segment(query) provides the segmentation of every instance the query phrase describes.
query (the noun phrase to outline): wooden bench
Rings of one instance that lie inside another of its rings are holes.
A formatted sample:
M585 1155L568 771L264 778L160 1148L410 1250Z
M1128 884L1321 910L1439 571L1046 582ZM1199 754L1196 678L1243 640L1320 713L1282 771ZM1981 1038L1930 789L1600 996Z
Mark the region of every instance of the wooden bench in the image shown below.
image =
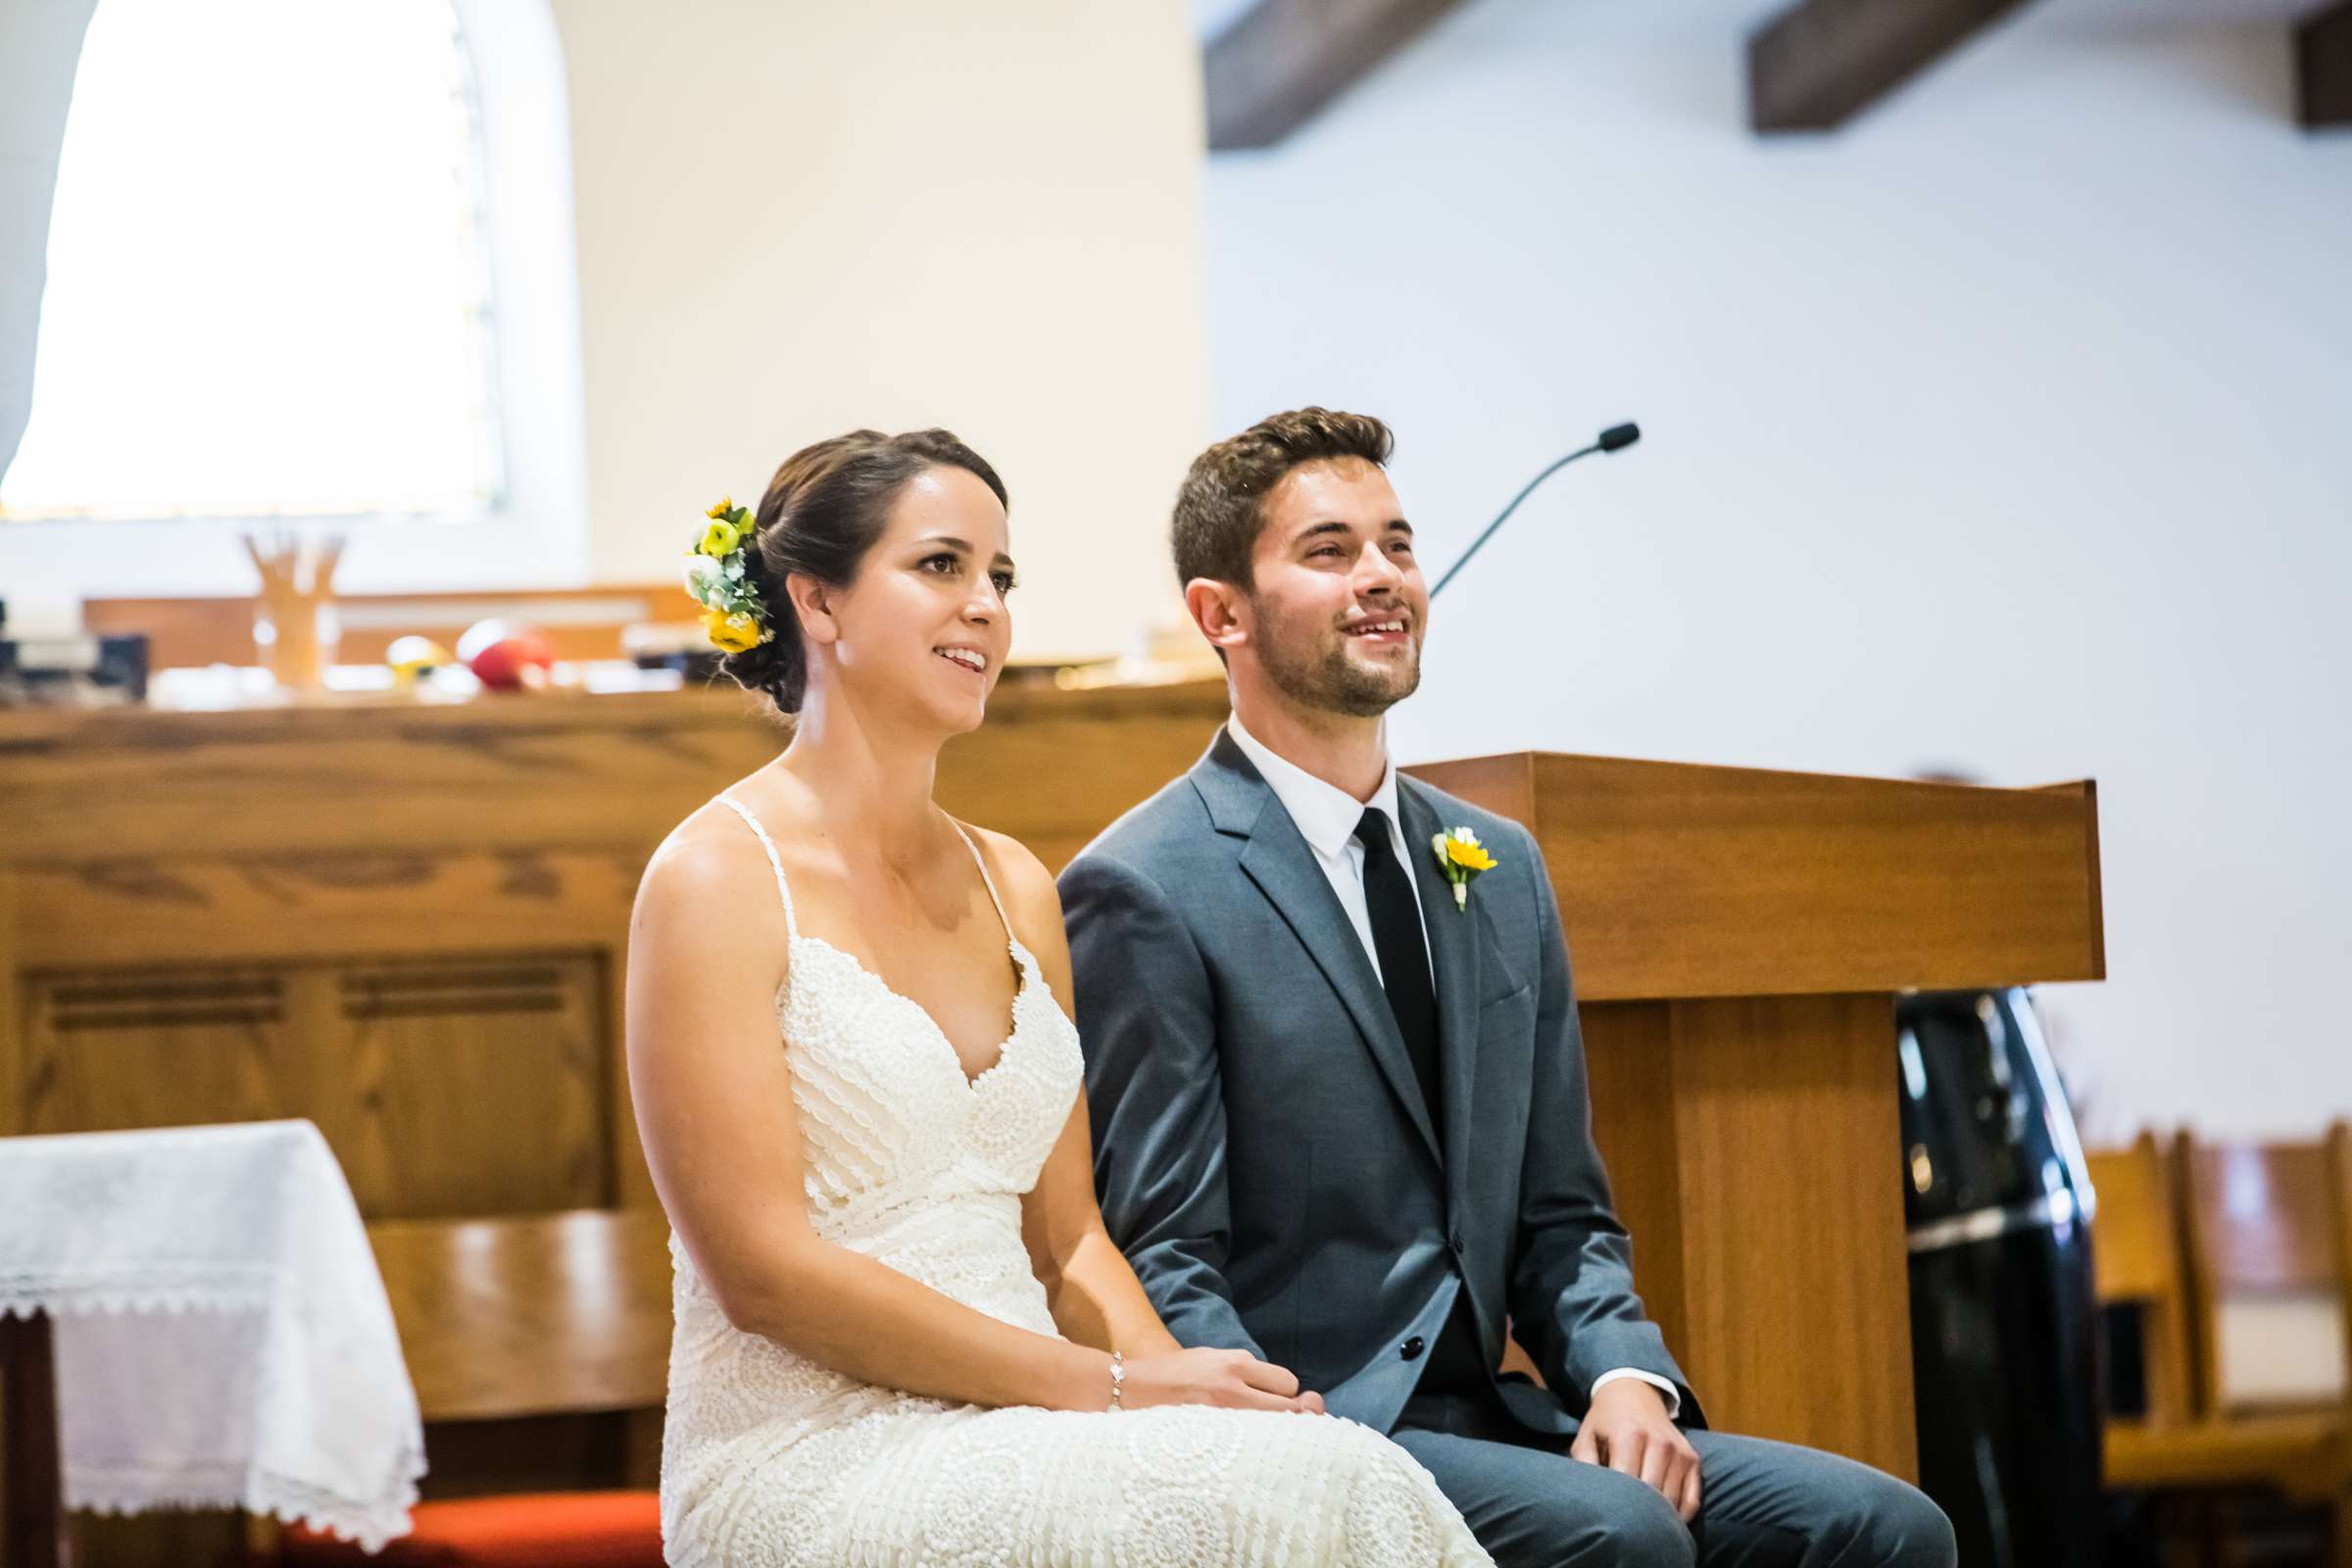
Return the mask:
M2198 1145L2182 1134L2166 1150L2145 1134L2129 1149L2089 1156L2096 1200L2094 1262L2102 1306L2129 1305L2139 1314L2145 1412L2110 1419L2106 1431L2106 1477L2111 1488L2180 1490L2269 1486L2299 1499L2334 1504L2336 1560L2352 1564L2352 1468L2347 1467L2348 1396L2344 1390L2317 1391L2307 1399L2238 1393L2225 1361L2224 1314L2236 1302L2292 1298L2332 1299L2340 1316L2352 1293L2345 1242L2352 1239L2352 1139L2339 1127L2328 1145Z
M535 1494L426 1501L414 1510L415 1531L370 1559L353 1545L305 1530L286 1531L256 1555L288 1568L433 1565L444 1568L659 1568L662 1560L656 1478L671 1319L667 1228L658 1209L587 1210L545 1215L454 1221L382 1221L368 1228L425 1422L491 1421L586 1412L628 1412L636 1489L618 1492Z
M2092 1151L2085 1156L2096 1200L2092 1231L2097 1298L2102 1307L2128 1307L2138 1315L2144 1407L2138 1416L2111 1416L2106 1429L2107 1475L2111 1485L2144 1486L2145 1453L2161 1445L2161 1434L2188 1427L2194 1411L2185 1265L2170 1160L2151 1135L2143 1132L2128 1150Z

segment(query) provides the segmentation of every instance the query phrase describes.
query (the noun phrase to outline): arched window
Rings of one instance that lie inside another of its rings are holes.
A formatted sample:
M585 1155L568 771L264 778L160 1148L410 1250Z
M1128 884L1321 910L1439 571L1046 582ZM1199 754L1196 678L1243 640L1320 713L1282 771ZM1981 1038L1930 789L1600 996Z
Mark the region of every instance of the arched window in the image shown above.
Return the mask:
M18 455L0 483L0 516L111 518L466 515L498 504L503 471L484 238L481 125L471 68L452 0L99 0L83 46L58 173L28 423Z

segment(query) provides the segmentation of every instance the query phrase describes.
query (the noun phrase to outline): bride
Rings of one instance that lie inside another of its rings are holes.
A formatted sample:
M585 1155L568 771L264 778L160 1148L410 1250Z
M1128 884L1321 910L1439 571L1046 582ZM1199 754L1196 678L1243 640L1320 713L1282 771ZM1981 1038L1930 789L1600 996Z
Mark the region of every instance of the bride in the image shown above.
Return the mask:
M1332 1416L1290 1373L1241 1351L1178 1347L1103 1229L1096 1202L1067 950L1052 875L1015 841L954 820L931 798L942 743L978 725L1010 644L1005 489L988 463L945 431L859 432L808 446L779 467L757 512L715 507L688 579L732 676L798 719L785 751L682 822L650 860L633 913L626 1004L627 1059L641 1139L673 1232L675 1322L661 1490L666 1553L673 1564L1456 1564L1488 1561L1425 1470L1379 1434Z

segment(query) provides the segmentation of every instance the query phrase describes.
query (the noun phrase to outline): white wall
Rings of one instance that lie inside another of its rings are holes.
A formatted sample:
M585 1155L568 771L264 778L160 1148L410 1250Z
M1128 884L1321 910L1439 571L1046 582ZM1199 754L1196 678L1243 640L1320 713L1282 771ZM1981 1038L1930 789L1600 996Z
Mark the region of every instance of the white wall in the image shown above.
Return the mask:
M505 500L484 519L445 523L368 518L319 526L350 537L335 581L345 591L569 585L590 579L592 567L587 538L578 323L563 67L548 8L505 0L454 0L473 63L482 113L486 243L491 271L494 370L500 392L507 480ZM14 438L33 391L32 331L38 313L50 196L81 35L94 0L10 0L0 10L0 122L5 154L0 161L0 431ZM235 519L0 522L0 590L15 627L43 632L72 626L82 597L250 593L255 577L239 539L252 525Z
M590 490L597 570L611 580L668 578L702 510L722 491L752 503L780 460L804 443L856 426L950 425L997 465L1012 492L1012 541L1026 587L1013 601L1018 654L1103 653L1134 643L1148 605L1172 601L1160 541L1174 481L1205 434L1207 396L1199 256L1200 113L1198 59L1185 0L1032 0L989 6L923 0L879 7L556 0L570 79L589 410Z
M1476 0L1284 149L1212 162L1207 223L1218 428L1309 401L1380 413L1401 432L1395 473L1433 566L1449 559L1536 467L1619 417L1643 421L1644 444L1555 477L1439 603L1423 693L1395 716L1395 749L1406 760L1526 747L1877 774L1956 765L2003 785L2099 778L2110 979L2044 997L2092 1137L2120 1137L2143 1119L2239 1135L2304 1132L2352 1109L2352 1034L2333 975L2352 930L2352 138L2296 132L2281 29L2139 32L2025 22L1978 42L1838 137L1761 145L1744 130L1736 21L1552 0Z

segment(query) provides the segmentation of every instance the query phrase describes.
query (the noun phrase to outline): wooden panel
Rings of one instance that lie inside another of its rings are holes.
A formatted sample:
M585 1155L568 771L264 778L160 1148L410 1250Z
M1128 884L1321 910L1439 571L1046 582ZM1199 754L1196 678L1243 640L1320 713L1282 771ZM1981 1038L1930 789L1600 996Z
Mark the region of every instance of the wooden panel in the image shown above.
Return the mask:
M643 856L619 853L384 852L358 849L220 858L196 851L169 859L113 859L29 867L15 875L20 897L40 918L26 921L16 952L25 967L152 961L215 961L337 954L388 957L511 949L520 940L546 946L609 948L622 944Z
M2317 1144L2192 1144L2187 1166L2190 1225L2201 1270L2217 1293L2333 1292L2338 1281L2326 1152Z
M1892 1090L1894 1026L1891 998L1850 996L1587 1005L1581 1008L1596 1130L1619 1214L1635 1240L1636 1284L1715 1427L1828 1448L1911 1479L1916 1473L1907 1263L1900 1182L1900 1131Z
M2097 836L2097 787L2094 779L2039 786L2039 792L2081 801L2084 812L2084 827L2088 852L2087 885L2084 896L2089 932L2091 967L2097 977L2104 978L2106 971L2106 954L2104 936L2103 873L2098 853Z
M1116 710L1107 713L1093 705L1032 703L994 710L983 729L951 742L942 755L936 797L951 813L1015 837L1056 872L1102 828L1189 769L1207 749L1226 713L1221 684L1210 690L1185 685L1128 693Z
M1580 1015L1588 1064L1594 1137L1609 1175L1614 1205L1633 1240L1636 1285L1649 1315L1678 1353L1685 1342L1687 1290L1684 1218L1671 1009L1664 1002L1582 1004ZM1711 1392L1698 1389L1702 1405L1710 1401Z
M2340 1430L2349 1406L2341 1393L2267 1391L2244 1393L2243 1366L2231 1366L2223 1316L2232 1300L2302 1296L2332 1304L2340 1325L2347 1306L2339 1294L2344 1271L2336 1252L2336 1222L2328 1194L2330 1176L2324 1145L2199 1144L2184 1133L2175 1139L2173 1160L2180 1187L2189 1282L2198 1414L2230 1420L2278 1408L2294 1409L2324 1398Z
M338 1054L339 1080L323 1084L313 1114L336 1151L364 1213L387 1218L553 1210L603 1204L612 1198L601 967L591 959L551 956L461 959L343 968L335 976L344 1049Z
M450 706L361 700L234 712L0 710L0 814L13 828L0 858L14 864L138 863L201 854L263 857L318 850L390 858L411 851L554 852L624 847L641 860L667 830L722 787L772 759L790 736L746 695L730 687L678 693L491 698ZM1226 711L1221 682L1077 691L1001 686L983 729L950 743L941 760L940 798L950 808L996 829L1074 848L1196 760Z
M2296 51L2299 122L2308 129L2352 127L2352 0L2340 1L2311 15L2296 29Z
M2131 1149L2086 1151L2085 1161L2095 1199L2093 1225L2097 1298L2103 1304L2160 1299L2180 1289L2181 1271L2175 1208L2166 1168L2152 1136L2144 1134Z
M1890 997L1705 1000L1671 1005L1671 1045L1683 1286L1681 1358L1713 1422L1720 1428L1830 1449L1908 1479L1917 1476L1907 1266L1899 1172L1900 1132L1892 1088L1895 1028Z
M336 1154L364 1213L386 1216L542 1210L604 1203L612 1196L612 1143L606 1090L604 968L590 956L496 955L453 961L36 971L28 988L28 1045L23 1115L28 1131L67 1132L306 1116L317 1123Z
M57 1133L270 1119L303 1113L294 1108L312 1099L306 1079L311 1054L300 1049L296 975L277 967L243 966L215 968L93 969L33 975L27 985L24 1123L29 1133Z
M2092 1152L2085 1155L2094 1200L2091 1223L2097 1298L2102 1305L2130 1304L2139 1315L2140 1383L2144 1394L2144 1421L2109 1420L2110 1457L2127 1429L2185 1424L2193 1415L2193 1373L2186 1268L2180 1246L2181 1227L2177 1186L2170 1160L2151 1135L2143 1132L2130 1149Z
M1525 785L1498 760L1416 765L1408 771L1492 808L1524 815L1544 854L1576 959L1579 995L1589 1002L1687 997L1890 992L1912 987L1945 989L2102 977L2095 795L2089 784L2022 791L1534 753Z
M2020 8L2027 0L1803 0L1775 16L1749 37L1747 61L1751 125L1763 133L1836 128L1986 26Z
M741 691L492 698L450 706L368 701L216 713L110 710L79 713L0 710L0 816L24 827L5 853L19 864L175 858L197 849L219 855L276 855L318 850L389 858L408 851L582 849L627 843L642 853L718 788L773 758L784 738Z
M1536 830L1541 822L1544 807L1538 796L1540 762L1544 754L1521 752L1408 765L1399 769Z
M1261 0L1208 43L1203 53L1203 81L1209 145L1212 151L1264 148L1282 140L1454 6L1458 0Z
M429 1422L659 1406L664 1400L671 1305L667 1228L658 1213L586 1210L521 1219L377 1223L368 1229L422 1412Z

